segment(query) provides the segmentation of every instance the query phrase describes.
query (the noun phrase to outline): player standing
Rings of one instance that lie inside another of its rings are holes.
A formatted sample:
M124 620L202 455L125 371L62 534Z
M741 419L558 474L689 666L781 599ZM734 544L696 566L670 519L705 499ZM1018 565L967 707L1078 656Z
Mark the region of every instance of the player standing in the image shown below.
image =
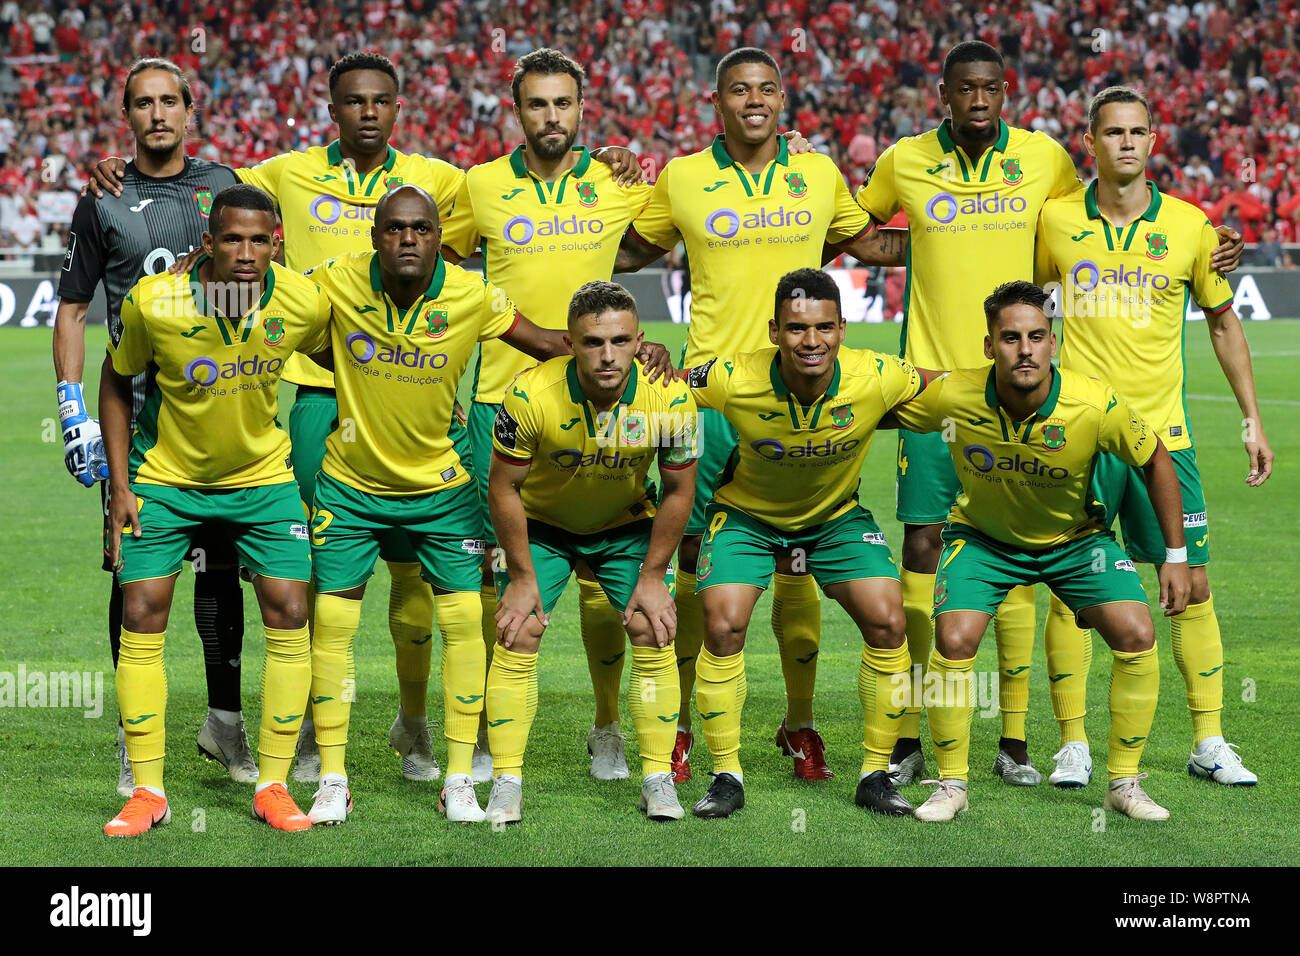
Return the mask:
M1254 785L1257 781L1222 735L1223 647L1206 571L1209 558L1206 507L1185 400L1184 336L1188 300L1194 300L1204 311L1215 352L1247 422L1248 486L1259 487L1270 475L1274 459L1260 416L1249 350L1227 281L1212 269L1211 258L1219 238L1202 212L1187 202L1162 194L1145 176L1147 159L1155 140L1146 99L1130 88L1110 87L1091 100L1085 147L1096 160L1099 178L1085 191L1046 203L1038 228L1036 275L1040 282L1060 282L1065 330L1060 367L1113 384L1154 428L1169 451L1180 481L1192 587L1188 608L1170 619L1174 658L1183 677L1194 731L1188 773L1229 785ZM1090 635L1079 630L1064 603L1053 597L1046 635L1053 705L1061 725L1061 750L1050 782L1065 787L1084 786L1093 768L1083 724L1091 649ZM1098 464L1094 493L1106 505L1108 527L1118 517L1129 559L1162 567L1165 559L1157 516L1137 468L1104 454Z
M520 820L523 754L536 710L538 648L550 615L578 562L585 563L619 612L633 649L629 700L642 758L641 810L651 819L680 819L683 815L669 767L681 701L672 644L676 628L671 561L692 507L695 483L696 410L686 385L676 381L667 389L649 385L636 367L635 355L643 340L633 297L617 283L596 280L578 288L569 305L566 337L574 356L552 359L513 381L496 418L489 494L493 520L506 561L496 574L501 595L495 623L500 637L487 678L486 709L496 777L485 815L490 823ZM656 505L646 473L657 460L664 493Z
M916 811L918 820L947 821L968 808L967 784L974 658L986 626L1010 588L1045 582L1076 615L1098 629L1113 652L1106 807L1136 819L1165 820L1170 815L1141 790L1138 765L1156 710L1160 676L1153 627L1141 580L1104 524L1087 486L1099 453L1111 453L1142 472L1170 558L1160 568L1161 605L1169 616L1182 612L1190 588L1177 478L1171 458L1153 429L1109 385L1053 366L1057 343L1043 308L1048 294L1030 282L1016 281L999 286L985 301L987 366L951 371L893 414L901 424L917 433L939 433L962 486L943 532L944 546L934 593L935 641L928 665L943 703L928 706L930 728L940 767L938 787Z
M184 137L193 114L192 92L182 70L166 59L142 59L132 65L123 87L123 115L138 144L135 159L125 166L119 195L81 198L74 215L58 291L60 300L55 319L53 351L67 468L87 487L101 480L106 534L110 491L106 461L94 462L91 450L99 436L99 424L88 417L82 386L85 351L85 317L99 282L105 287L110 331L119 335L121 306L128 291L144 276L165 272L176 258L199 246L215 194L238 180L228 167L184 155ZM200 751L225 765L232 779L249 784L258 778L241 717L240 672L244 622L237 556L229 538L208 526L197 526L188 556L194 559L194 617L203 646L209 714L197 737ZM123 607L120 581L113 578L109 606L109 640L115 669L119 660ZM134 788L123 729L118 725L119 793L129 798ZM150 386L150 373L145 369L132 385L132 422L140 412ZM104 570L113 571L105 553Z

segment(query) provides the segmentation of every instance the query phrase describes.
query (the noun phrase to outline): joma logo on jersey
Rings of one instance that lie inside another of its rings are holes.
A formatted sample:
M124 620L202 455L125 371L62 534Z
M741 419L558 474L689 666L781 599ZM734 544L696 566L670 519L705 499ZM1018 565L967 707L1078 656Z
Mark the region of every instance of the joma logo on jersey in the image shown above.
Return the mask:
M277 373L282 366L282 359L278 357L266 358L255 354L247 358L240 356L229 362L219 363L205 355L192 360L184 367L183 374L186 380L201 387L210 387L222 379L230 380L242 376L257 376Z
M575 215L563 220L557 215L548 220L536 221L524 214L512 218L504 226L502 232L503 238L516 245L525 245L535 237L544 238L563 236L598 235L603 232L604 222L598 219L580 219Z
M642 454L626 456L616 449L612 452L602 451L584 455L580 449L565 449L550 453L549 457L558 467L567 470L583 467L600 467L613 470L620 470L626 468L633 468L646 457Z
M337 224L341 219L369 223L373 223L374 206L362 206L346 203L335 197L327 195L319 195L309 206L309 212L313 218L325 225Z
M1051 466L1035 458L1024 459L1018 452L1014 457L996 457L988 447L980 445L968 445L963 448L963 455L968 463L981 473L989 473L995 469L1033 476L1045 476L1057 480L1064 480L1069 476L1069 472L1065 467Z
M1010 213L1024 213L1027 208L1027 200L1021 196L1004 197L995 191L989 194L978 193L974 196L958 200L953 194L945 192L936 194L926 205L926 215L934 221L943 224L949 224L960 215L965 216L978 215L1002 215Z
M396 348L385 346L380 346L366 333L358 331L347 336L345 343L350 355L360 364L368 364L371 360L412 369L441 369L447 364L448 356L440 353L436 354L422 353L417 349L404 350L399 344Z
M791 226L809 226L812 221L812 212L806 209L796 210L788 210L782 205L773 210L762 207L756 211L742 216L734 210L727 208L718 209L708 214L704 224L706 233L725 239L735 237L742 229L777 228Z
M852 439L841 442L833 442L828 439L816 445L810 439L802 445L787 446L777 439L760 439L751 443L751 448L761 457L769 461L779 461L785 458L818 458L831 457L850 452L860 444L860 440Z

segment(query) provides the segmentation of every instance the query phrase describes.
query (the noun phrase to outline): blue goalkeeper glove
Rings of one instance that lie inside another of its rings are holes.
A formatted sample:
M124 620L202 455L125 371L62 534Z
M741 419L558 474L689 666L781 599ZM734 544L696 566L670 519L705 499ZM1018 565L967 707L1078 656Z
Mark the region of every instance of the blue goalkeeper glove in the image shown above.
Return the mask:
M60 422L64 444L65 464L69 472L85 486L90 487L98 481L106 480L110 477L99 423L87 414L82 383L65 381L58 384L57 389Z

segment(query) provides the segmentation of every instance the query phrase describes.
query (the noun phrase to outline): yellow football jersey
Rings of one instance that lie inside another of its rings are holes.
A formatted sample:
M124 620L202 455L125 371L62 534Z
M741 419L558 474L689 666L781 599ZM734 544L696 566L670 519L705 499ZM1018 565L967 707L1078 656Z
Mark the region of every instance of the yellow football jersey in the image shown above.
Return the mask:
M761 349L768 345L767 323L772 318L776 285L784 274L800 268L820 268L824 244L852 240L870 228L870 218L855 204L841 173L830 158L819 153L789 154L784 138L780 138L778 156L756 177L732 159L720 134L708 149L669 161L660 174L647 206L631 227L638 239L667 251L683 239L690 265L692 302L689 331L681 366L694 367L711 358Z
M389 146L385 164L365 176L358 174L350 161L344 161L337 139L328 145L278 154L253 167L235 170L240 180L266 191L276 202L283 225L285 265L297 272L305 272L326 260L372 249L371 232L375 205L389 189L405 184L420 186L432 196L443 219L449 216L465 173L444 161L419 155L404 154ZM301 355L290 358L284 379L299 385L334 388L333 376Z
M509 463L532 465L520 493L527 517L579 534L589 534L650 517L657 511L645 485L648 470L657 457L661 468L688 468L696 456L696 406L685 383L676 380L667 387L645 383L634 364L621 400L608 412L597 412L582 391L573 357L556 357L526 372L512 383L496 419L493 440L495 454Z
M568 306L574 292L589 280L610 280L622 234L647 203L652 187L646 184L620 188L606 164L593 161L586 147L575 147L579 161L552 184L537 178L525 165L522 145L509 154L468 170L461 186L452 215L444 225L443 243L465 258L484 246L484 275L507 292L526 316L541 327L558 330L566 327ZM499 404L517 374L534 364L530 358L501 342L483 343L474 373L474 401Z
M937 128L919 136L905 137L883 151L856 200L877 222L887 222L902 208L908 219L909 239L901 355L919 368L952 369L982 364L985 323L982 301L1000 284L1033 277L1035 232L1040 210L1047 199L1083 189L1069 154L1045 133L1012 128L1000 120L1000 136L978 159L971 159L951 139L949 119Z
M945 439L962 488L947 520L970 526L999 541L1031 551L1043 550L1104 529L1104 508L1088 494L1096 455L1106 451L1137 467L1145 465L1155 451L1158 439L1144 419L1109 385L1068 370L1053 369L1053 384L1045 404L1025 421L1016 422L1000 407L991 366L953 371L931 383L919 397L894 411L901 425L915 432L940 432Z
M771 347L729 359L718 358L693 369L687 379L698 406L721 412L739 433L738 446L720 477L714 498L783 530L797 531L821 524L849 510L856 500L861 468L881 416L917 395L924 383L916 368L896 357L870 351L840 347L833 378L823 398L804 408L789 391L779 373L779 351Z
M137 419L130 457L131 481L185 488L220 489L252 487L293 481L289 436L277 425L277 390L286 360L297 348L309 353L327 348L330 304L312 280L272 262L257 305L243 317L227 317L209 302L197 277L201 258L189 274L144 276L122 303L120 335L107 346L114 370L127 377L151 370L146 401Z
M1148 180L1151 202L1141 216L1121 229L1111 225L1097 207L1095 181L1087 190L1045 203L1038 227L1036 279L1040 284L1059 283L1063 321L1062 367L1110 382L1155 429L1170 451L1191 447L1192 439L1184 399L1184 323L1189 299L1214 314L1232 306L1233 295L1227 280L1211 267L1211 257L1220 240L1203 212L1185 201L1164 195Z
M377 253L357 253L326 263L309 273L332 303L330 334L339 406L339 427L327 438L322 470L333 478L366 493L390 496L423 494L456 487L470 480L448 437L458 383L477 342L508 334L519 316L511 299L478 275L446 263L440 256L429 287L406 311L399 308L384 291Z

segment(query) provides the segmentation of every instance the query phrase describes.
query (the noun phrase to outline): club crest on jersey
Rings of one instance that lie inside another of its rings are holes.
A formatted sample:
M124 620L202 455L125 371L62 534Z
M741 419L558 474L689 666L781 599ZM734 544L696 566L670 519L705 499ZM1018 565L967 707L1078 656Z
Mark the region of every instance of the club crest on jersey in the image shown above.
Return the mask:
M808 188L802 173L795 171L784 174L784 178L787 184L788 193L791 197L800 198L806 195Z
M839 430L846 429L852 425L854 417L851 405L838 406L831 410L832 428Z
M622 444L633 447L647 445L647 430L645 416L641 413L628 411L623 417L620 423L620 429L622 433Z
M1023 172L1020 166L1020 160L1017 158L1007 158L1002 160L1000 164L1003 171L1004 183L1010 185L1018 184L1023 179Z
M1066 439L1063 425L1045 425L1043 431L1043 445L1046 450L1053 451L1058 450L1066 445Z
M1154 260L1159 260L1165 258L1168 253L1167 236L1162 233L1146 233L1145 236L1147 243L1147 253L1148 257Z
M194 191L193 196L194 200L198 207L201 214L204 218L208 218L213 202L213 193L211 189L200 189Z
M436 339L442 337L448 330L449 322L447 310L429 309L424 316L427 323L426 336Z
M405 180L401 177L389 176L384 178L383 182L386 190L391 190L403 185Z
M576 189L579 199L580 204L585 207L590 208L596 206L598 202L598 196L593 182L589 181L581 181L577 183Z
M265 344L269 346L276 346L284 339L285 333L283 316L268 314L263 318L263 325L265 336Z

